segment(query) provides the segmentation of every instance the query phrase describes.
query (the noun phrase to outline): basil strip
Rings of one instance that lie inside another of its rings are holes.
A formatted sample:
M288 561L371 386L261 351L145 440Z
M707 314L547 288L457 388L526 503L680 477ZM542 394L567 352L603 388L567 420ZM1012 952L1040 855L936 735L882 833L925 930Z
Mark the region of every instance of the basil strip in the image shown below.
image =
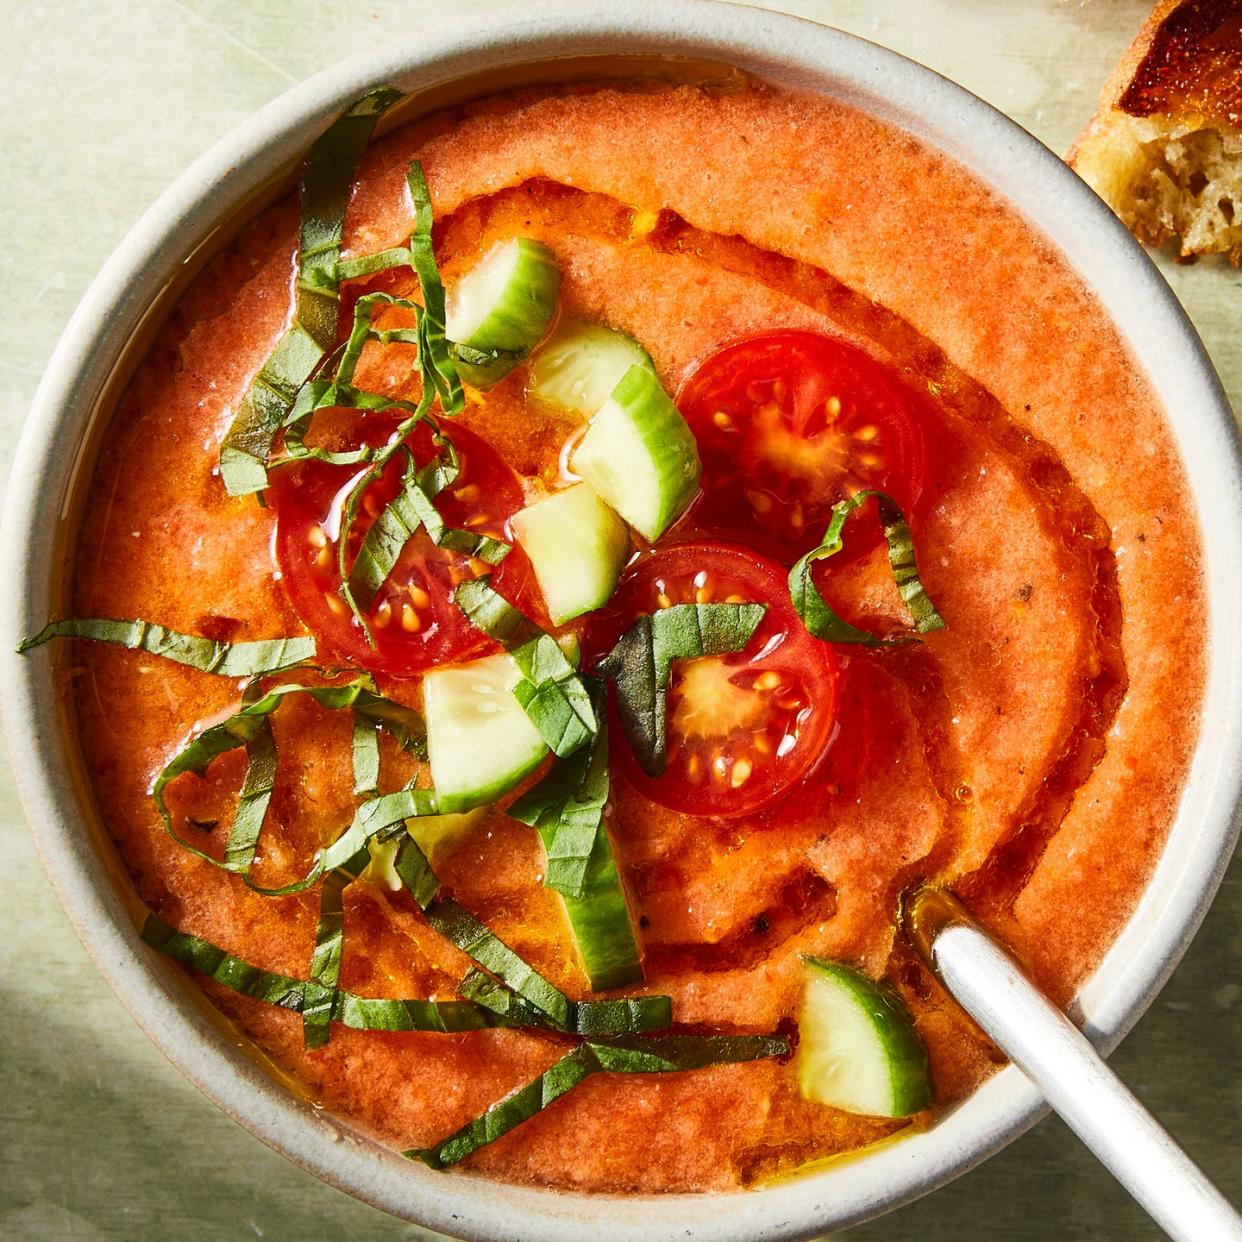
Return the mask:
M431 1168L440 1169L457 1162L530 1119L592 1075L599 1073L669 1073L782 1056L789 1052L789 1044L780 1038L760 1036L671 1036L610 1042L587 1041L568 1053L538 1077L486 1110L482 1115L432 1147L411 1149L403 1154L421 1160Z
M344 864L325 876L321 888L320 909L309 975L303 986L303 1004L302 1008L304 1043L308 1049L321 1047L328 1041L331 1021L337 997L344 942L343 891L357 876L369 860L369 854L364 848Z
M539 830L549 860L543 884L569 898L581 898L588 865L602 827L603 810L609 795L608 748L606 730L601 726L592 743L557 761L541 780L507 808L508 816Z
M264 896L287 896L304 891L318 881L323 874L347 863L374 837L381 837L393 828L403 828L405 819L438 814L437 798L433 790L408 787L397 792L369 799L358 807L349 825L320 855L306 876L289 884L273 888L262 887L247 874L244 878L248 887ZM438 890L439 883L417 843L407 837L403 839L394 866L421 905L431 900Z
M36 636L22 640L17 649L20 653L57 638L77 638L123 646L132 650L139 650L205 672L231 678L255 677L285 670L314 657L316 651L315 640L309 636L229 643L217 642L204 637L180 633L145 620L85 619L75 618L50 623Z
M356 710L352 738L352 764L355 795L365 797L377 797L380 775L380 753L377 725Z
M393 268L411 265L411 255L408 247L395 247L376 253L343 259L336 264L335 273L338 284L347 280L367 277Z
M512 692L556 756L572 754L598 731L598 721L588 693L576 669L555 639L541 630L481 578L461 583L455 594L457 604L474 625L507 648L524 676Z
M664 994L615 999L570 1002L571 1017L570 1033L593 1039L604 1038L612 1039L666 1029L672 1024L672 999ZM558 1030L543 1013L503 983L477 970L470 970L459 985L457 990L463 998L489 1009L521 1026L540 1026L552 1030Z
M340 686L313 686L300 683L281 684L261 693L257 685L248 686L237 712L192 736L159 772L150 792L166 832L174 841L198 857L224 870L246 874L251 867L274 784L277 764L277 748L267 720L289 694L305 694L332 711L351 707L356 715L392 732L400 744L415 751L421 747L422 723L418 713L377 694L371 676L367 674ZM166 787L179 776L190 772L200 777L215 757L240 747L247 749L247 770L223 861L216 859L177 834L165 797ZM355 776L357 781L359 760L357 719L355 723ZM332 864L338 865L349 857L349 853ZM374 758L378 768L378 749Z
M890 565L899 593L911 615L916 633L922 634L945 628L946 624L928 595L918 575L912 537L907 523L896 503L883 492L864 490L834 505L831 519L819 546L807 553L794 564L788 578L790 595L795 609L812 635L825 641L873 646L890 645L917 641L914 635L901 635L885 638L870 633L846 622L829 606L811 580L811 566L814 561L831 557L843 547L842 532L848 517L872 496L876 498L884 531Z
M430 379L446 414L456 414L464 408L464 396L459 376L450 353L445 331L445 293L432 246L433 210L422 164L414 160L408 168L407 182L415 213L415 225L410 241L410 260L419 282L424 312L419 323L420 360L424 370L424 381Z
M242 994L298 1013L303 1010L305 982L276 973L263 971L203 939L176 930L149 914L141 931L141 939L166 956ZM455 1032L518 1024L507 1022L503 1015L490 1008L463 1001L437 1001L360 997L343 990L337 991L330 1018L350 1028L362 1030Z
M268 483L267 464L275 434L299 390L335 342L339 307L337 267L351 182L376 121L401 95L391 87L381 87L367 94L336 120L311 148L301 180L301 217L295 311L292 322L252 382L220 447L220 470L226 489L232 496L261 492Z
M763 604L678 604L637 619L596 668L614 681L621 724L643 770L655 778L664 772L667 754L667 693L671 678L671 664L676 660L741 651L746 647L767 610Z
M451 899L440 897L426 907L424 914L432 928L451 942L547 1017L555 1028L562 1031L572 1031L571 1003L567 997L471 914Z

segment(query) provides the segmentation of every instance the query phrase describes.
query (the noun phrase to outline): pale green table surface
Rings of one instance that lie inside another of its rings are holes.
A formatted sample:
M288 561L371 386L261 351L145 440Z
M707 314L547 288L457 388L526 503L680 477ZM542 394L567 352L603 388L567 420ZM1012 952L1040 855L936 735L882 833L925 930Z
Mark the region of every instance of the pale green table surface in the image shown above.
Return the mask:
M31 395L56 338L90 278L139 213L192 159L260 105L344 55L467 12L504 15L500 2L265 0L5 0L0 5L0 132L4 298L0 308L0 452L5 479ZM0 1239L99 1242L260 1238L280 1242L335 1238L364 1242L432 1237L321 1184L270 1152L198 1095L142 1036L89 963L45 882L6 768L0 776L0 819L6 880L0 924ZM925 62L999 106L1057 151L1063 151L1093 108L1098 88L1151 5L1149 0L791 0L776 7L835 24ZM1236 864L1201 932L1170 985L1114 1059L1118 1069L1234 1200L1242 1200L1242 873ZM1058 1121L1047 1121L984 1167L921 1203L852 1232L850 1238L1128 1240L1161 1236ZM1185 267L1161 262L1204 337L1238 409L1242 409L1242 275L1214 262Z

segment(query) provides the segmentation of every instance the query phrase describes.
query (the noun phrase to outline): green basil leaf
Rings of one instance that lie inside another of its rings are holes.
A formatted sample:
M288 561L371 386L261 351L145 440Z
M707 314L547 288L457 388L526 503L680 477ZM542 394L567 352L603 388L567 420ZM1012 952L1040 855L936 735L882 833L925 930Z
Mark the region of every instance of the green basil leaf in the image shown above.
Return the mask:
M471 914L450 898L439 897L425 908L425 917L433 928L547 1017L558 1030L571 1031L571 1003L567 997Z
M410 164L407 174L408 187L415 212L415 225L410 241L411 264L418 278L424 312L420 320L420 358L424 360L424 380L431 380L446 414L456 414L464 408L464 394L445 334L445 292L432 246L433 211L428 188L421 163L415 161Z
M755 1036L670 1036L607 1043L593 1041L580 1044L531 1082L489 1108L485 1113L432 1147L411 1149L403 1153L437 1170L453 1164L519 1126L595 1073L659 1073L680 1072L723 1064L786 1056L790 1045L779 1038Z
M339 307L337 268L346 210L353 176L376 121L401 94L384 86L367 94L336 120L313 145L307 159L301 183L301 218L295 312L292 323L252 382L220 447L221 479L232 496L264 491L268 482L267 465L274 437L297 393L333 345L336 336Z
M482 578L461 583L455 594L457 604L474 625L507 648L524 676L512 692L553 753L559 756L569 755L587 742L598 730L598 721L588 693L576 669L559 644L499 594Z
M231 678L248 678L282 671L313 658L316 652L315 641L311 636L240 642L229 644L177 632L144 620L89 619L65 619L50 623L36 636L23 640L16 649L20 653L57 638L78 638L123 646L132 650L139 650L205 672Z
M140 938L164 955L242 994L296 1012L302 1012L305 998L305 981L262 970L197 937L176 931L153 915L147 915ZM336 990L330 1019L358 1030L457 1032L514 1024L491 1009L464 1001L441 1001L360 997L344 990Z
M411 267L411 255L408 247L395 247L376 253L343 259L336 264L335 275L338 284L347 280L363 278L398 267Z
M616 688L618 711L624 731L643 770L657 778L665 769L667 750L667 697L673 661L741 651L746 647L767 610L761 603L678 604L637 619L597 667L597 671L612 679Z
M811 566L816 560L829 558L843 547L843 532L847 519L872 496L876 498L887 544L889 562L899 592L911 615L916 633L922 634L945 628L945 622L925 590L918 575L912 536L904 517L892 498L879 491L865 490L833 506L831 519L819 546L805 554L791 569L788 579L791 600L808 631L824 641L872 646L890 645L918 641L913 634L883 638L845 622L830 607L812 581Z
M348 709L394 731L403 744L411 742L414 731L422 729L419 714L376 693L372 677L364 675L338 687L285 683L262 692L254 685L248 688L236 712L188 739L156 777L151 794L164 827L171 838L194 855L222 869L246 874L251 866L273 788L277 762L276 745L267 720L289 694L304 694L330 710ZM164 793L171 781L186 773L201 775L215 758L238 747L246 747L248 764L238 808L222 862L176 833ZM342 865L359 847L334 859L332 866ZM358 733L355 729L355 775L358 776Z
M352 738L352 764L355 795L370 798L378 795L381 762L377 724L355 710Z
M309 975L303 987L303 1004L302 1008L304 1043L307 1049L321 1048L328 1040L337 996L344 943L343 892L365 865L369 856L364 849L346 864L326 875L321 886L320 909Z
M606 729L600 727L591 744L557 760L543 778L508 807L507 814L539 831L549 860L543 884L569 898L583 898L586 871L602 827L603 811L609 795L608 747Z

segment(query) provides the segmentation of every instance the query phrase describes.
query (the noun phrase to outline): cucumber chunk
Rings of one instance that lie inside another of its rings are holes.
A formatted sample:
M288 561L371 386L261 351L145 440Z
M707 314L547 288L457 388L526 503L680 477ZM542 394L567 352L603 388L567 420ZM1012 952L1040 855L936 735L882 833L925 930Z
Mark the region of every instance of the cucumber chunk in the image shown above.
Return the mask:
M452 343L461 378L479 389L490 387L515 368L544 335L553 315L561 276L551 251L544 244L529 238L517 238L494 245L477 264L451 287L446 297L446 335Z
M594 417L571 458L570 468L595 488L599 495L648 540L654 542L689 503L697 488L702 469L694 435L652 371L637 365L630 367Z
M587 483L580 483L550 495L519 511L511 520L515 538L529 558L553 623L558 625L601 606L610 597L630 552L629 533L624 523Z
M905 1006L893 992L848 966L809 956L804 958L806 980L801 1015L797 1067L800 1091L804 1098L852 1113L895 1118L909 1116L929 1106L932 1096L926 1052Z
M432 669L424 676L423 695L431 776L442 812L461 812L492 801L532 772L549 750L512 691L523 677L515 661L506 652L465 664Z
M560 325L532 358L528 392L546 404L590 418L603 406L630 367L638 365L655 374L655 368L649 355L633 338L600 324L571 320Z

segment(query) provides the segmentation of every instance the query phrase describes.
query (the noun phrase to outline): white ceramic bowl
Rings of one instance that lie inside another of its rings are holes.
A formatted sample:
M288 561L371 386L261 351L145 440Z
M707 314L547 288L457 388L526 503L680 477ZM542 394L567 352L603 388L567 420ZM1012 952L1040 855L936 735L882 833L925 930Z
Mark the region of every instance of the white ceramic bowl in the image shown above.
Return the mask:
M281 1087L224 1031L201 996L139 943L124 896L125 880L97 830L59 720L48 652L21 659L12 653L18 637L38 631L56 604L74 482L90 464L86 430L120 357L171 276L226 218L289 169L326 122L365 90L386 81L413 92L520 64L584 55L665 55L728 62L763 78L831 94L904 128L958 160L1015 205L1060 248L1118 323L1167 408L1205 528L1211 640L1202 736L1169 842L1139 908L1077 999L1079 1015L1097 1042L1110 1049L1136 1021L1180 958L1220 880L1234 841L1242 771L1237 759L1242 693L1242 472L1232 415L1200 342L1164 281L1109 211L1052 153L976 97L910 61L840 32L770 12L700 0L625 1L526 8L370 51L287 92L202 157L150 209L102 270L70 321L38 391L13 470L3 529L3 562L15 577L0 606L3 706L10 748L29 821L53 884L88 951L130 1012L160 1048L209 1098L272 1147L324 1179L388 1211L454 1235L491 1240L792 1239L850 1225L908 1201L967 1170L1030 1126L1041 1112L1037 1096L1016 1070L1005 1069L928 1132L814 1173L735 1196L578 1197L431 1172L335 1124Z

